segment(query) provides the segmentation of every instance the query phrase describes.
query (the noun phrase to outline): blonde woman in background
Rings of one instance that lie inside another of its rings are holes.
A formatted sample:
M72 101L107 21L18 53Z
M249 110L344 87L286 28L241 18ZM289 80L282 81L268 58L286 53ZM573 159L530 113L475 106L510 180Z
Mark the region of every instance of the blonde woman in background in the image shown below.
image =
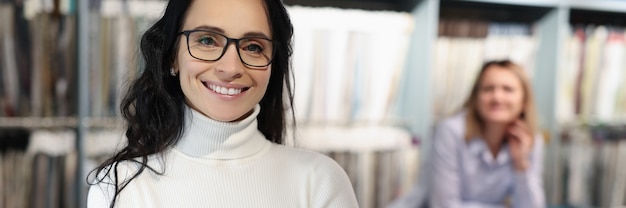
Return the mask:
M546 207L542 181L542 159L544 142L536 123L537 116L530 81L521 67L509 61L490 61L483 66L462 112L439 123L435 129L431 159L432 174L429 201L430 207L503 207L536 208Z
M415 189L404 197L395 202L389 207L467 208L491 208L502 207L525 208L545 208L545 199L542 181L543 140L536 123L537 116L530 82L523 69L509 60L488 62L484 64L467 100L459 113L443 120L436 125L430 149L423 167L423 174Z

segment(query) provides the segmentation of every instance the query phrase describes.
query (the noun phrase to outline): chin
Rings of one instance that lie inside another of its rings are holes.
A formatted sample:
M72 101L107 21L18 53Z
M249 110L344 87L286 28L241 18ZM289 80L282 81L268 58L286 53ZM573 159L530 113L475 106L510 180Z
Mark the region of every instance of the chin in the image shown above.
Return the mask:
M214 109L210 111L202 111L202 114L214 120L222 122L230 122L238 120L246 113L231 112L227 111L215 111L215 109Z
M486 120L493 123L510 123L514 121L515 121L515 119L510 117L494 117L490 118L486 118L485 120Z
M219 104L214 104L204 109L205 114L212 119L223 122L233 122L241 120L245 118L252 111L253 107L249 109L246 107L242 107L239 105L232 104L230 105L224 105L217 103Z
M483 118L486 121L492 123L509 123L515 121L515 119L516 117L509 115L496 114L492 115L484 115Z

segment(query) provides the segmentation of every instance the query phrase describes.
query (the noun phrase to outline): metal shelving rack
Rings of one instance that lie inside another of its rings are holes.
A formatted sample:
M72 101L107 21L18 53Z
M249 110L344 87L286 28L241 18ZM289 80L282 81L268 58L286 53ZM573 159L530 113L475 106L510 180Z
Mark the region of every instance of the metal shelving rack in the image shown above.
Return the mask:
M591 12L595 15L603 15L616 18L607 18L598 21L605 24L616 23L626 26L626 1L608 0L460 0L416 0L411 3L401 0L387 1L383 0L373 1L366 1L370 6L360 6L353 0L341 0L342 4L319 0L292 0L291 2L308 6L338 6L344 8L371 9L406 11L410 12L414 18L415 25L407 60L400 94L400 111L398 115L409 124L408 129L415 135L422 138L421 146L427 147L433 120L430 87L431 69L433 69L434 51L434 44L437 38L437 30L440 12L450 3L459 3L471 5L461 9L481 9L486 12L512 14L519 14L520 8L529 9L530 20L526 21L537 26L540 42L537 51L533 84L538 109L542 126L550 135L557 135L560 130L556 120L556 95L558 87L558 71L563 56L562 48L569 32L568 27L576 16L585 12ZM561 187L555 160L549 160L545 162L546 191L549 203L556 202L561 195L557 187ZM560 144L558 139L551 139L547 147L546 158L556 158L560 153ZM384 5L378 8L370 8L377 4L373 2ZM423 153L428 149L422 148Z
M76 175L78 180L75 188L77 203L80 207L87 208L86 197L87 191L83 182L85 181L85 164L86 158L85 156L84 145L87 132L87 121L89 113L89 99L89 56L89 15L89 1L82 1L77 1L78 29L78 78L78 116L77 135L76 146L78 158L78 166Z
M431 71L434 61L434 44L437 38L438 24L440 12L450 0L369 0L365 1L347 0L334 1L324 0L284 0L287 5L295 4L309 6L332 6L376 10L394 10L410 12L414 18L414 31L407 56L406 68L399 94L400 98L400 119L404 121L411 133L422 138L422 145L426 146L432 123L432 112L430 86ZM536 60L534 85L536 100L543 127L549 131L551 135L556 135L559 130L555 117L558 69L563 55L561 49L568 32L571 16L582 11L611 14L626 18L626 1L605 0L455 0L453 2L464 2L477 5L477 7L504 6L513 9L524 7L531 7L542 10L532 23L538 26L538 34L541 40ZM78 35L78 113L77 117L38 118L34 117L20 118L0 118L0 126L37 128L54 127L67 127L76 128L77 132L76 148L78 155L77 181L75 191L78 207L86 207L85 170L85 137L91 126L115 126L120 121L114 118L108 119L93 119L89 117L89 8L88 1L76 0L77 7ZM547 193L557 193L549 187L559 187L560 183L554 170L554 161L546 161L546 174ZM560 151L557 139L553 139L548 146L550 155L558 155ZM549 202L556 201L559 193L548 196Z

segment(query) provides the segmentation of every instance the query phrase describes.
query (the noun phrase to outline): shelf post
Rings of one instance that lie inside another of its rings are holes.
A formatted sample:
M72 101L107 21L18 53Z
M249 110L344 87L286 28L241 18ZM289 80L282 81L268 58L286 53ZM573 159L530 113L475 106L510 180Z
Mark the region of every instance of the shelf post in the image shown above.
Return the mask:
M87 131L87 123L89 98L89 15L89 1L81 0L76 0L77 5L78 37L78 59L78 110L78 119L76 145L77 153L77 158L76 181L75 185L76 201L78 207L87 208L86 195L86 186L85 163L84 142Z
M425 141L430 134L432 118L431 102L432 98L431 93L431 69L433 69L434 57L434 47L437 36L439 0L421 0L412 11L412 15L414 19L414 26L406 61L403 79L401 84L400 99L400 115L404 120L408 121L408 127L411 133Z
M564 43L567 38L567 30L569 9L565 5L561 5L548 12L538 23L539 47L537 51L535 70L533 74L533 85L539 116L539 121L541 128L549 133L550 139L546 145L544 159L544 173L546 193L547 200L549 204L556 204L562 196L561 189L562 185L559 179L561 175L559 166L560 142L558 125L556 121L556 113L557 97L556 92L558 88L558 70L561 66L562 54Z

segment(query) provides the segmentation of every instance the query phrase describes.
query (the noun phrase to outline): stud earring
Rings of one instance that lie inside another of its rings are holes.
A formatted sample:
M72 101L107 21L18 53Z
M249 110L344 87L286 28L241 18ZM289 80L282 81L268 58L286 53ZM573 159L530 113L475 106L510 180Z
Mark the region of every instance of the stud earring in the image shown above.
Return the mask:
M172 76L176 76L176 74L173 67L171 68L170 69L170 75Z

